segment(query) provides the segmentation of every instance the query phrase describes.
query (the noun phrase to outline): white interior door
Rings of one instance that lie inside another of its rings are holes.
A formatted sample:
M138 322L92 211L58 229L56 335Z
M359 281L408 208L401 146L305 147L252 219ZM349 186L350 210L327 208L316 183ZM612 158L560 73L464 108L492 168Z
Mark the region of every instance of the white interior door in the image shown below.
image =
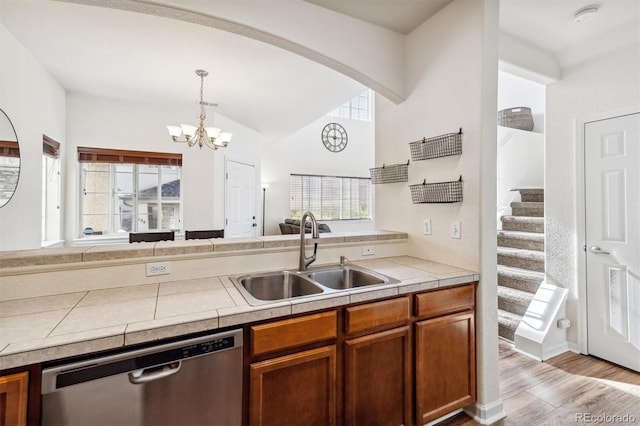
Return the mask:
M587 299L588 353L640 372L640 140L640 114L632 114L615 118L585 124L585 176Z
M227 160L226 165L225 208L225 237L251 237L255 236L256 223L255 186L255 169L253 165Z

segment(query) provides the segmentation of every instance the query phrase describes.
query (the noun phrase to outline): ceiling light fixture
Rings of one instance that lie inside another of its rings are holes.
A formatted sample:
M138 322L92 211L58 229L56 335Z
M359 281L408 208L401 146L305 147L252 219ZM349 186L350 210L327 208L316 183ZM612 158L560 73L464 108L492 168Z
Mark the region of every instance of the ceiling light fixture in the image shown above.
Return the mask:
M593 19L597 14L599 9L597 5L590 5L580 9L574 13L574 23L581 23L589 21Z
M232 136L231 132L222 132L221 128L213 127L203 127L206 120L205 106L210 104L203 101L203 85L204 79L209 73L205 70L199 70L194 71L201 78L200 93L200 105L201 109L199 119L199 124L197 127L189 125L183 124L179 126L166 126L174 142L187 143L189 147L197 145L201 148L205 145L212 149L216 150L222 147L226 148L228 146ZM182 135L185 138L181 139Z

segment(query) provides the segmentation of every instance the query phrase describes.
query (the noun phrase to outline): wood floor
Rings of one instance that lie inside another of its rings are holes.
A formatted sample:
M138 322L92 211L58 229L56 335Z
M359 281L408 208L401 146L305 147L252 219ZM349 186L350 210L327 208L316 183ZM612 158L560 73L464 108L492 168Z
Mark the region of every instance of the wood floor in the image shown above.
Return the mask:
M631 371L597 358L568 352L545 362L538 362L512 350L508 343L500 341L500 391L507 417L495 423L496 426L555 425L561 426L568 425L626 424L640 425L640 374ZM439 426L463 426L479 424L462 412L456 416L439 423ZM624 417L616 418L617 415L627 415L626 422Z

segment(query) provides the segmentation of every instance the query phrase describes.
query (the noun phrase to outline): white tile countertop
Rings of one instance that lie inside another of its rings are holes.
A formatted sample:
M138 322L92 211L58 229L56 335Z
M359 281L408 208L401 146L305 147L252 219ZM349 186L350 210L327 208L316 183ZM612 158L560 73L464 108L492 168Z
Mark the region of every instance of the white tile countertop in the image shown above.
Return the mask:
M479 276L476 272L407 256L399 256L358 261L353 264L396 278L400 283L365 287L317 296L308 296L256 306L249 305L227 276L220 276L60 294L0 302L0 370L25 365L116 348L225 327L234 326L256 321L323 309L407 293L478 280Z

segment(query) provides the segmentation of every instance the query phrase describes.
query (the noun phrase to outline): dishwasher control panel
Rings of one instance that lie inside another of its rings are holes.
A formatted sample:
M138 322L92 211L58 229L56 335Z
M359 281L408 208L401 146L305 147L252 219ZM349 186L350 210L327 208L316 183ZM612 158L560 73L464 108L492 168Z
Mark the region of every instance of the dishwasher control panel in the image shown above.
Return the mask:
M217 339L199 343L184 347L181 348L182 354L182 358L189 358L234 347L235 345L235 337L233 336L226 337Z

